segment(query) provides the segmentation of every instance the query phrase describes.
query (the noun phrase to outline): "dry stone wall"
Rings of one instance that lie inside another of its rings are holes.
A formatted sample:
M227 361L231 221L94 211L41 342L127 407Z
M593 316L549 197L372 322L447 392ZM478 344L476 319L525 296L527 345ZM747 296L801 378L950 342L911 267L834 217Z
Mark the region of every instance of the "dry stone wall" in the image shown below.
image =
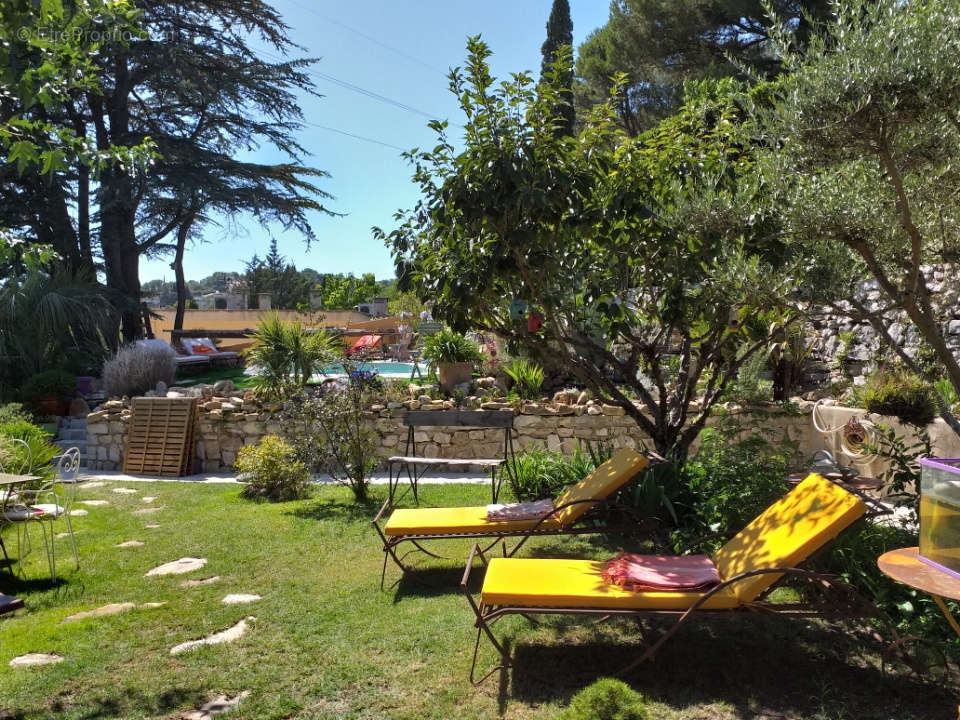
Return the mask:
M648 438L633 419L620 406L602 405L591 400L591 404L535 403L524 406L514 419L513 441L516 452L534 445L570 455L581 443L602 441L614 448L649 446ZM231 472L240 446L257 443L265 434L282 434L283 428L278 413L282 409L278 403L262 404L250 393L205 390L201 400L195 466L195 472ZM500 456L503 451L503 431L498 429L435 427L417 427L414 438L419 456L448 458L487 458ZM91 470L121 470L130 412L128 400L110 400L88 416L88 465ZM454 408L453 401L436 401L425 398L406 402L373 405L366 415L380 436L376 453L383 461L391 455L404 453L408 429L403 424L403 417L409 409L441 410ZM801 414L788 414L776 408L760 409L764 425L786 434L803 446L810 443L808 413L813 403L800 402ZM508 403L491 402L480 405L482 409L515 412ZM180 390L172 387L168 395L178 396Z

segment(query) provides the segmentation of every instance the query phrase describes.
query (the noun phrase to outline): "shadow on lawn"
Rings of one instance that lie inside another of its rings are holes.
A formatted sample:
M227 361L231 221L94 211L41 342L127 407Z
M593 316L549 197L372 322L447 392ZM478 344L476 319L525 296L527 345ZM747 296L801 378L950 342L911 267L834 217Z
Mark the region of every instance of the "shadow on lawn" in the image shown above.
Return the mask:
M350 502L346 503L325 499L300 506L285 513L299 518L316 520L321 521L330 520L348 523L361 522L371 522L376 515L382 505L383 500L371 499L364 502Z
M463 565L454 566L450 565L443 567L427 567L404 574L395 585L394 604L398 603L407 598L427 598L453 594L460 594L460 584L464 571ZM472 594L478 593L482 584L483 570L478 561L471 575L468 588ZM463 604L466 608L466 598ZM388 565L388 574L390 569Z
M685 626L660 652L653 661L633 670L624 680L648 698L680 710L691 705L729 705L736 709L736 717L760 720L779 720L796 717L919 720L955 720L958 700L956 677L950 687L921 682L905 675L881 671L878 661L883 648L860 632L822 623L806 623L774 618L742 617L736 618L711 618ZM642 652L634 634L625 633L623 643L611 638L551 647L520 641L514 645L510 692L513 698L533 703L569 698L599 677L613 676ZM654 640L663 623L643 623L649 640Z
M103 720L107 718L124 718L139 715L149 716L170 713L177 710L197 708L209 700L209 691L198 688L175 688L153 696L125 687L114 697L102 697L86 701L81 708L59 699L51 702L43 708L37 708L29 710L0 709L0 720L29 720L40 717L58 717L68 712L80 713L70 716L82 720Z

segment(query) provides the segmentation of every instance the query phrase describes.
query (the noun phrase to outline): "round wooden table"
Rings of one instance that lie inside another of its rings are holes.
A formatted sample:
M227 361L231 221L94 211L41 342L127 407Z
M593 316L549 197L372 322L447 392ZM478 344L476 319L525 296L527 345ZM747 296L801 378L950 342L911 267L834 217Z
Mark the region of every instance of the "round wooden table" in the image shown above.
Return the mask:
M918 559L918 547L909 547L890 551L881 556L877 562L879 569L886 575L897 581L926 593L932 597L956 633L960 637L960 624L952 615L944 602L944 598L960 601L960 578L955 577L946 572L924 562Z

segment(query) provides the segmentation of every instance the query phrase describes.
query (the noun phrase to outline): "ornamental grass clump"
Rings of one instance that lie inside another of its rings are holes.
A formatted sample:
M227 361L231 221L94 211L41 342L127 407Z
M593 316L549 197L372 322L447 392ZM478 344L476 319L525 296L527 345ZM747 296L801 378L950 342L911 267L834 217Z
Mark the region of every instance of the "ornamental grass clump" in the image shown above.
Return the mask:
M651 717L648 711L643 696L621 680L610 678L601 678L577 693L572 699L570 704L559 716L559 720L647 720Z
M136 396L155 388L160 380L168 385L173 384L176 366L175 353L167 344L161 341L146 341L142 344L131 344L120 348L116 354L105 362L103 368L103 382L104 390L108 396Z
M249 498L282 501L301 499L307 496L309 492L310 473L305 463L298 458L293 447L283 438L273 435L266 435L255 445L245 445L239 449L235 467L241 475L241 479L246 482L241 494Z
M937 397L935 389L920 377L907 371L895 370L879 372L870 377L858 395L866 411L877 414L896 417L904 423L920 427L924 427L932 422L937 415Z

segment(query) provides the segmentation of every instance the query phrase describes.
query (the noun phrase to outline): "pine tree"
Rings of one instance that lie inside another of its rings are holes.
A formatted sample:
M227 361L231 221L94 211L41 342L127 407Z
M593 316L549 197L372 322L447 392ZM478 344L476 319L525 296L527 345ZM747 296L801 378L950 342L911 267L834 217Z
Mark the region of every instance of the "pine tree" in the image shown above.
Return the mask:
M563 54L559 52L562 47L572 48L573 36L573 27L568 0L554 0L546 27L547 37L541 48L542 56L541 83L553 72L553 64L561 57L567 66L563 69L561 81L565 89L562 94L567 101L556 108L557 115L562 118L561 134L572 135L574 130L575 114L573 103L573 78L572 55Z

